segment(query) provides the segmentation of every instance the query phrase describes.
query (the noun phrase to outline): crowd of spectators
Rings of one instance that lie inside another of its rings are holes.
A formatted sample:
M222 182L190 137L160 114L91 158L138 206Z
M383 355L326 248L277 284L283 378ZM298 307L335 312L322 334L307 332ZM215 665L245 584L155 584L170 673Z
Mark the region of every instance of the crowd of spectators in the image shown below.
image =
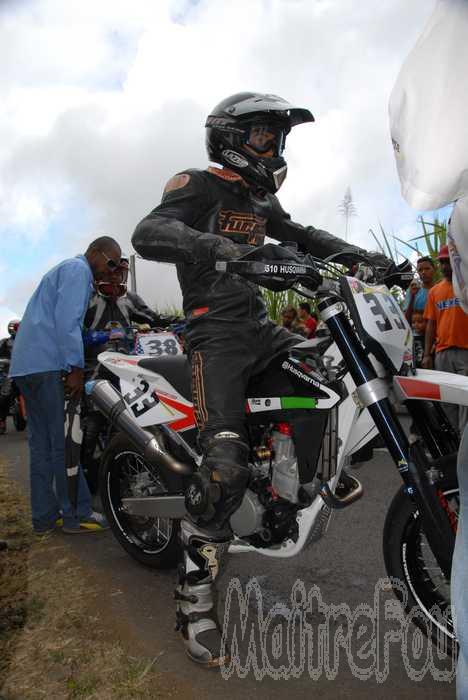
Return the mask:
M461 308L452 285L452 270L449 255L448 245L443 245L440 250L437 258L442 276L440 281L436 282L437 271L436 261L429 257L420 258L417 263L418 278L413 281L407 293L404 304L405 315L413 330L416 364L420 368L440 370L468 376L468 317ZM446 414L455 429L462 433L468 419L468 412L466 407L449 404L443 404Z
M316 331L318 322L316 316L311 313L311 308L309 302L303 302L298 305L297 309L294 305L289 305L283 308L281 312L281 325L292 332L303 336L308 339L314 338Z

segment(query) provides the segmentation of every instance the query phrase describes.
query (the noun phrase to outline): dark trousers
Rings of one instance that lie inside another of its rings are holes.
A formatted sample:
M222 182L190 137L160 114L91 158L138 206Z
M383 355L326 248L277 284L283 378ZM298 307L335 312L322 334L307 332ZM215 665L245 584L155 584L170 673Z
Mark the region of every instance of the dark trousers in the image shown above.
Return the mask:
M26 402L28 432L30 455L30 477L32 520L34 529L41 530L53 526L60 513L63 517L64 524L71 527L76 526L78 519L88 517L92 511L90 494L81 469L77 464L78 494L76 509L72 506L69 495L69 484L66 471L65 442L65 404L63 383L60 371L49 371L14 378Z
M245 407L247 386L251 377L265 369L271 360L276 356L287 351L304 340L272 322L261 324L255 321L238 323L199 320L187 332L188 346L192 369L192 393L196 419L202 444L216 433L222 431L234 431L246 440L245 418Z

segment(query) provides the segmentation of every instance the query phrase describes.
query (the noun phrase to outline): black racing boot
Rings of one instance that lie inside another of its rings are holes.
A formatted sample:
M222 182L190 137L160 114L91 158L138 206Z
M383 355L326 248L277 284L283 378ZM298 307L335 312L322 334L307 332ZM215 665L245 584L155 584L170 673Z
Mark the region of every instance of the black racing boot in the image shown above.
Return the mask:
M180 537L182 542L184 559L179 569L179 581L175 593L177 607L176 618L176 627L182 634L187 654L194 661L207 667L219 667L228 661L228 656L222 652L222 636L216 610L216 592L214 582L220 571L223 556L227 551L231 537L227 535L212 534L199 528L190 521L183 519L181 523Z

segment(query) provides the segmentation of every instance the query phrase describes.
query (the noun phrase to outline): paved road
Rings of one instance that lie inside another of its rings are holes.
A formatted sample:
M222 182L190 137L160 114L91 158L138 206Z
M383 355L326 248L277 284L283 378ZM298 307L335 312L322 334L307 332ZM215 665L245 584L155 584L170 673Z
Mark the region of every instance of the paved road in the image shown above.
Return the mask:
M256 696L262 698L283 698L286 693L296 698L332 698L429 700L455 697L454 682L433 679L452 667L447 662L437 660L435 652L412 626L406 627L396 620L384 621L384 613L397 615L392 594L384 590L375 597L376 586L385 573L381 549L382 528L386 510L399 484L399 477L386 452L380 452L374 460L354 471L365 487L365 497L344 511L335 513L326 537L294 560L272 561L257 555L234 555L229 559L220 597L220 613L225 609L227 593L238 579L243 592L251 577L257 577L261 599L253 593L246 604L245 629L243 634L237 594L231 595L229 613L225 618L228 629L239 641L239 661L230 678L199 668L185 659L173 627L173 572L157 572L145 569L130 559L109 533L76 537L57 534L93 571L102 585L102 595L130 636L139 638L139 651L152 658L159 655L158 670L178 676L183 684L191 685L199 698ZM8 458L12 474L27 488L27 447L25 435L13 433L10 425L8 435L0 438L0 454ZM350 627L346 623L346 608L332 607L349 605L351 613L361 608ZM296 580L296 606L291 604L291 592ZM302 603L302 591L310 595L311 605ZM373 630L378 628L378 644L373 639ZM353 643L346 651L346 641L350 637ZM389 641L392 630L397 641ZM403 654L405 646L411 655Z

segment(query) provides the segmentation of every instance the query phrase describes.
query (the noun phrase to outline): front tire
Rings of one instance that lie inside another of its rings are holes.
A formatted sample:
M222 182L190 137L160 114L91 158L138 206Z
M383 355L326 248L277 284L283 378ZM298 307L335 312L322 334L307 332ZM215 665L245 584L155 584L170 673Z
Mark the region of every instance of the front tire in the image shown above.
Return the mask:
M450 582L443 574L431 550L423 531L419 511L402 486L393 499L386 517L383 538L383 545L385 564L388 575L396 580L392 582L395 595L404 606L406 614L410 614L417 607L423 612L424 620L417 615L411 616L413 622L438 645L451 654L456 641L450 610ZM433 463L442 476L434 483L448 516L455 526L458 518L459 502L459 492L456 474L456 454L439 459ZM406 603L398 582L402 583L408 595Z
M180 521L167 518L155 518L131 515L125 512L122 505L122 498L154 495L169 491L178 492L183 491L183 483L178 475L163 471L157 467L148 463L124 434L120 433L112 438L102 458L99 477L99 490L104 510L114 536L129 555L140 563L155 569L166 569L175 567L179 561L180 549L178 535Z

